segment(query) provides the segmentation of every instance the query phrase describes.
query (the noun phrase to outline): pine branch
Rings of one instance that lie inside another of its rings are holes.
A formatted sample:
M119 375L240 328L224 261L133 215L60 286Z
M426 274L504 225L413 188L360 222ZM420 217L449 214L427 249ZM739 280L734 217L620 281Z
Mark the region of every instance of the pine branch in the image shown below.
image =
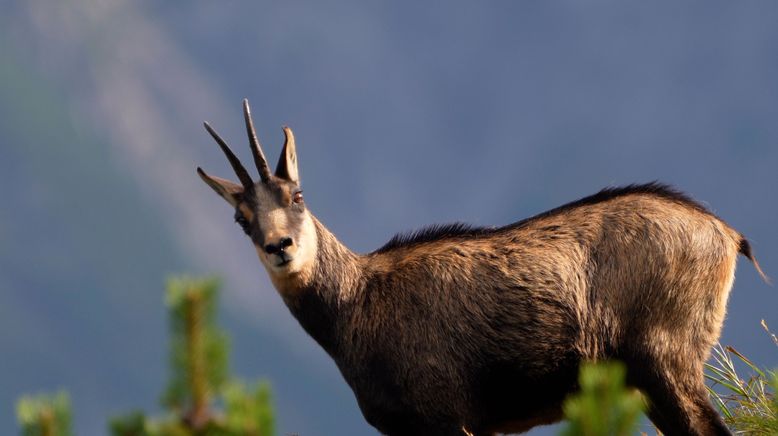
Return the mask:
M54 395L23 396L17 403L17 417L22 429L22 435L27 436L72 436L71 422L72 422L70 399L66 392L62 391Z

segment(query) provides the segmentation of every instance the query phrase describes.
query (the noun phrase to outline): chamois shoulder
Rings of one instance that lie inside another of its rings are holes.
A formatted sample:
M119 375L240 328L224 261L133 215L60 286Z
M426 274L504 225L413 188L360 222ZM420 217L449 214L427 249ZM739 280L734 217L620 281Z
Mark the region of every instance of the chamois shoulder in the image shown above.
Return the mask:
M371 254L379 254L402 248L407 248L421 244L456 238L487 237L503 231L519 229L547 218L580 208L609 201L618 198L636 195L651 196L683 205L697 211L712 215L704 206L684 193L668 185L657 182L652 182L644 184L632 184L620 187L608 187L594 194L502 227L480 227L462 223L436 224L409 232L396 234L384 245Z
M418 245L424 243L459 237L468 237L483 236L494 232L496 228L490 227L479 227L470 225L465 223L458 222L447 224L435 224L409 232L396 234L383 246L373 252L373 254L383 253L391 250Z

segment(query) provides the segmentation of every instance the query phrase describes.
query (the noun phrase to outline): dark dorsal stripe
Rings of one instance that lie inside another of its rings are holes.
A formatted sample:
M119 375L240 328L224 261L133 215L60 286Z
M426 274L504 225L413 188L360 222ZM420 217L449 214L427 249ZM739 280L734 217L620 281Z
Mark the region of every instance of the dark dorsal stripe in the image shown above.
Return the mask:
M439 224L435 224L409 232L396 234L383 246L373 253L380 253L403 247L407 247L427 242L431 242L449 238L458 237L477 236L489 234L494 228L477 227L464 223L459 223Z
M401 248L405 248L425 243L438 241L452 238L486 236L505 230L512 230L520 228L538 220L560 214L580 207L605 202L617 198L629 195L651 195L684 205L698 211L712 215L705 207L682 192L668 185L657 182L651 182L644 184L632 184L621 187L611 187L603 189L597 193L563 205L523 220L501 227L482 227L472 226L464 223L436 224L410 232L397 234L384 245L372 253L382 253Z

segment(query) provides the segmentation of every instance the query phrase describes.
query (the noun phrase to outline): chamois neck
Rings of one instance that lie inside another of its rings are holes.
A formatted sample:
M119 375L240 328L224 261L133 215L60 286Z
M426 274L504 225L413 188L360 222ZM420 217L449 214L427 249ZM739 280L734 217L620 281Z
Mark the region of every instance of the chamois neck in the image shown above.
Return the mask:
M338 336L337 331L350 309L351 298L358 292L362 282L361 258L338 241L336 237L317 220L312 217L316 228L318 243L316 258L310 278L295 291L284 296L287 306L303 327L329 354L335 357L338 349Z
M329 298L333 298L340 302L349 299L357 290L362 279L361 258L344 245L322 224L316 218L312 217L316 228L318 243L317 255L310 286Z

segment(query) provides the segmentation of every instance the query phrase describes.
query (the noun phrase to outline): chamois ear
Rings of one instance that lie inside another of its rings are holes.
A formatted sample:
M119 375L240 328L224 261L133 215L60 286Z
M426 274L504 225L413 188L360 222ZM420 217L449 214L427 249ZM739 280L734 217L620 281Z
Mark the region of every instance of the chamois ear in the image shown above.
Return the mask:
M299 183L299 178L297 160L295 141L292 130L284 125L285 141L283 148L276 170L275 175L280 178L288 180L292 182Z
M201 179L218 194L234 207L241 201L244 191L243 186L222 178L207 175L199 166L197 172Z

